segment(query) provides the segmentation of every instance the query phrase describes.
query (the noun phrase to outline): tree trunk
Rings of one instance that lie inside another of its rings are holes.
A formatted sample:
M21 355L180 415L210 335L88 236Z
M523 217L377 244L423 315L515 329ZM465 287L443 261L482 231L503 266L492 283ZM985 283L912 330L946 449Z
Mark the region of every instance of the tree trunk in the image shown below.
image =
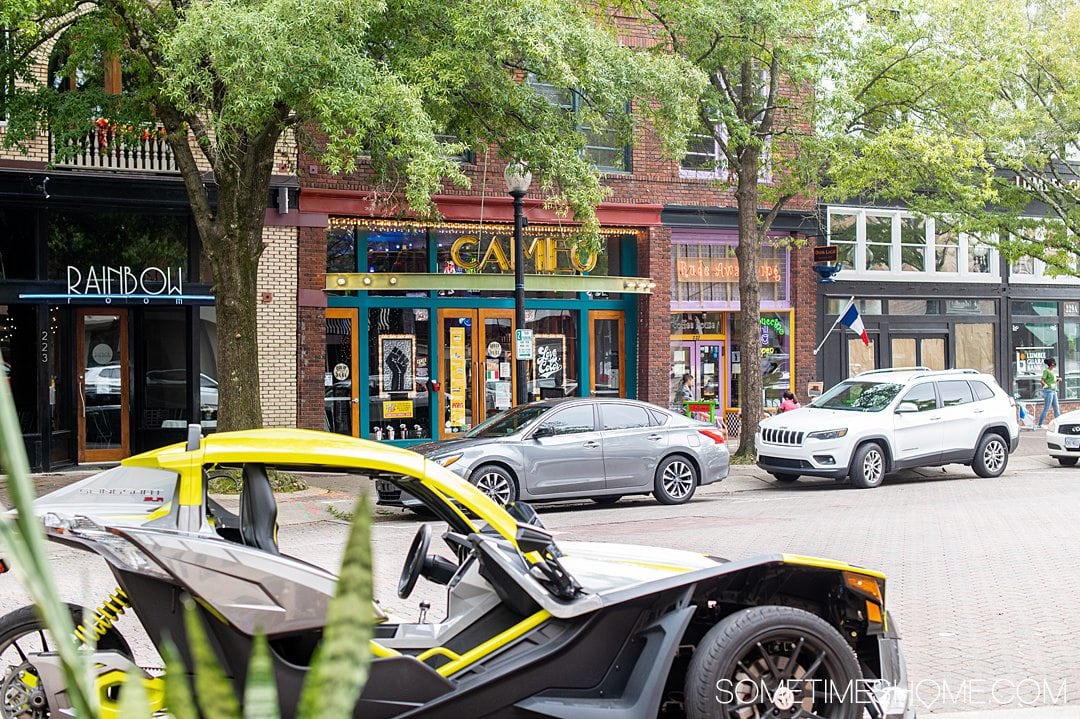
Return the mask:
M167 105L160 110L188 193L193 216L201 237L203 254L209 261L214 285L218 346L218 431L261 428L262 424L257 317L258 267L263 248L262 234L273 163L273 151L281 130L275 127L254 136L239 134L224 146L220 143L207 154L211 161L217 189L217 204L211 205L204 178L194 158L183 118Z
M755 460L755 436L763 410L763 383L760 365L761 354L759 265L763 238L757 220L759 194L758 189L759 153L752 149L744 149L741 154L736 196L739 215L739 240L736 249L739 271L739 294L740 298L739 337L741 353L741 369L739 387L739 404L741 412L740 442L735 457L737 461L749 463Z

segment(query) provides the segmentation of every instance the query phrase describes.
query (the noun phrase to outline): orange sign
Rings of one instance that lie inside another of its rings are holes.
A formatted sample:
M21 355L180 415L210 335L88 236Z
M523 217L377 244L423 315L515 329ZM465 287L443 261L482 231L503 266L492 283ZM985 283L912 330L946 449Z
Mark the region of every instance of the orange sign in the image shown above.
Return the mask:
M734 258L676 258L677 280L683 282L736 282L739 278L738 260ZM765 260L758 266L758 274L760 282L773 283L781 283L781 269L779 260Z

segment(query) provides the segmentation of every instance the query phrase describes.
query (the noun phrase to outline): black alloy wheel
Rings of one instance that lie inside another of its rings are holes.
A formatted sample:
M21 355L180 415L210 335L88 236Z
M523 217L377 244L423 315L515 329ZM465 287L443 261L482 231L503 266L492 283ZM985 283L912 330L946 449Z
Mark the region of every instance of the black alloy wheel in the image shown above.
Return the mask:
M685 685L685 706L687 719L858 719L863 716L863 707L853 699L865 695L866 687L860 688L861 670L853 651L837 630L820 617L800 609L782 606L761 606L742 610L724 618L705 634L695 649L687 673Z

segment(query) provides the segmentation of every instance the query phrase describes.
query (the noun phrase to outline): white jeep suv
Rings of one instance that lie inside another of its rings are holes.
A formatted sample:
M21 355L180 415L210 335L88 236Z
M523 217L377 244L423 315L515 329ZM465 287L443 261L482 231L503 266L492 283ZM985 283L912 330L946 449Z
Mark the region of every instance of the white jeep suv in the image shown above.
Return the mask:
M922 367L873 370L839 383L805 407L764 419L756 436L757 464L782 482L793 482L803 475L841 479L848 477L854 485L863 488L878 487L886 474L900 469L958 463L970 465L980 477L999 477L1019 442L1019 426L1014 402L989 375L970 370L932 371Z

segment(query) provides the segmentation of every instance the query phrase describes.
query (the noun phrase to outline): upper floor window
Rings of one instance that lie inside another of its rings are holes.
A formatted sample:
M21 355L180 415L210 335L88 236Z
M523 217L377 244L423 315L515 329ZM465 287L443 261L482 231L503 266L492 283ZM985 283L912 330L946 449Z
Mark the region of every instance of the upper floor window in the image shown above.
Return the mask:
M588 158L593 167L602 172L631 172L631 147L622 138L616 123L612 117L611 126L590 126L577 121L576 128L585 136L584 156ZM530 72L525 81L550 103L568 113L578 114L584 100L579 92L542 82Z
M57 41L50 56L48 68L48 81L51 87L58 92L67 92L77 90L97 89L111 95L119 94L126 89L125 84L130 85L134 72L125 73L120 57L115 51L99 51L93 54L92 59L84 59L79 64L73 61L73 35L69 32Z
M838 256L847 271L868 276L886 273L900 274L914 278L920 276L954 275L971 280L994 280L998 275L997 251L993 244L973 234L958 232L945 223L899 210L833 207L828 210L828 228L829 244L838 246Z
M727 159L723 149L728 137L727 128L717 119L713 119L710 126L703 126L689 135L686 152L680 164L680 176L685 177L712 178L728 181L732 179L729 171ZM767 183L771 181L771 169L770 141L763 145L760 161L759 183Z

